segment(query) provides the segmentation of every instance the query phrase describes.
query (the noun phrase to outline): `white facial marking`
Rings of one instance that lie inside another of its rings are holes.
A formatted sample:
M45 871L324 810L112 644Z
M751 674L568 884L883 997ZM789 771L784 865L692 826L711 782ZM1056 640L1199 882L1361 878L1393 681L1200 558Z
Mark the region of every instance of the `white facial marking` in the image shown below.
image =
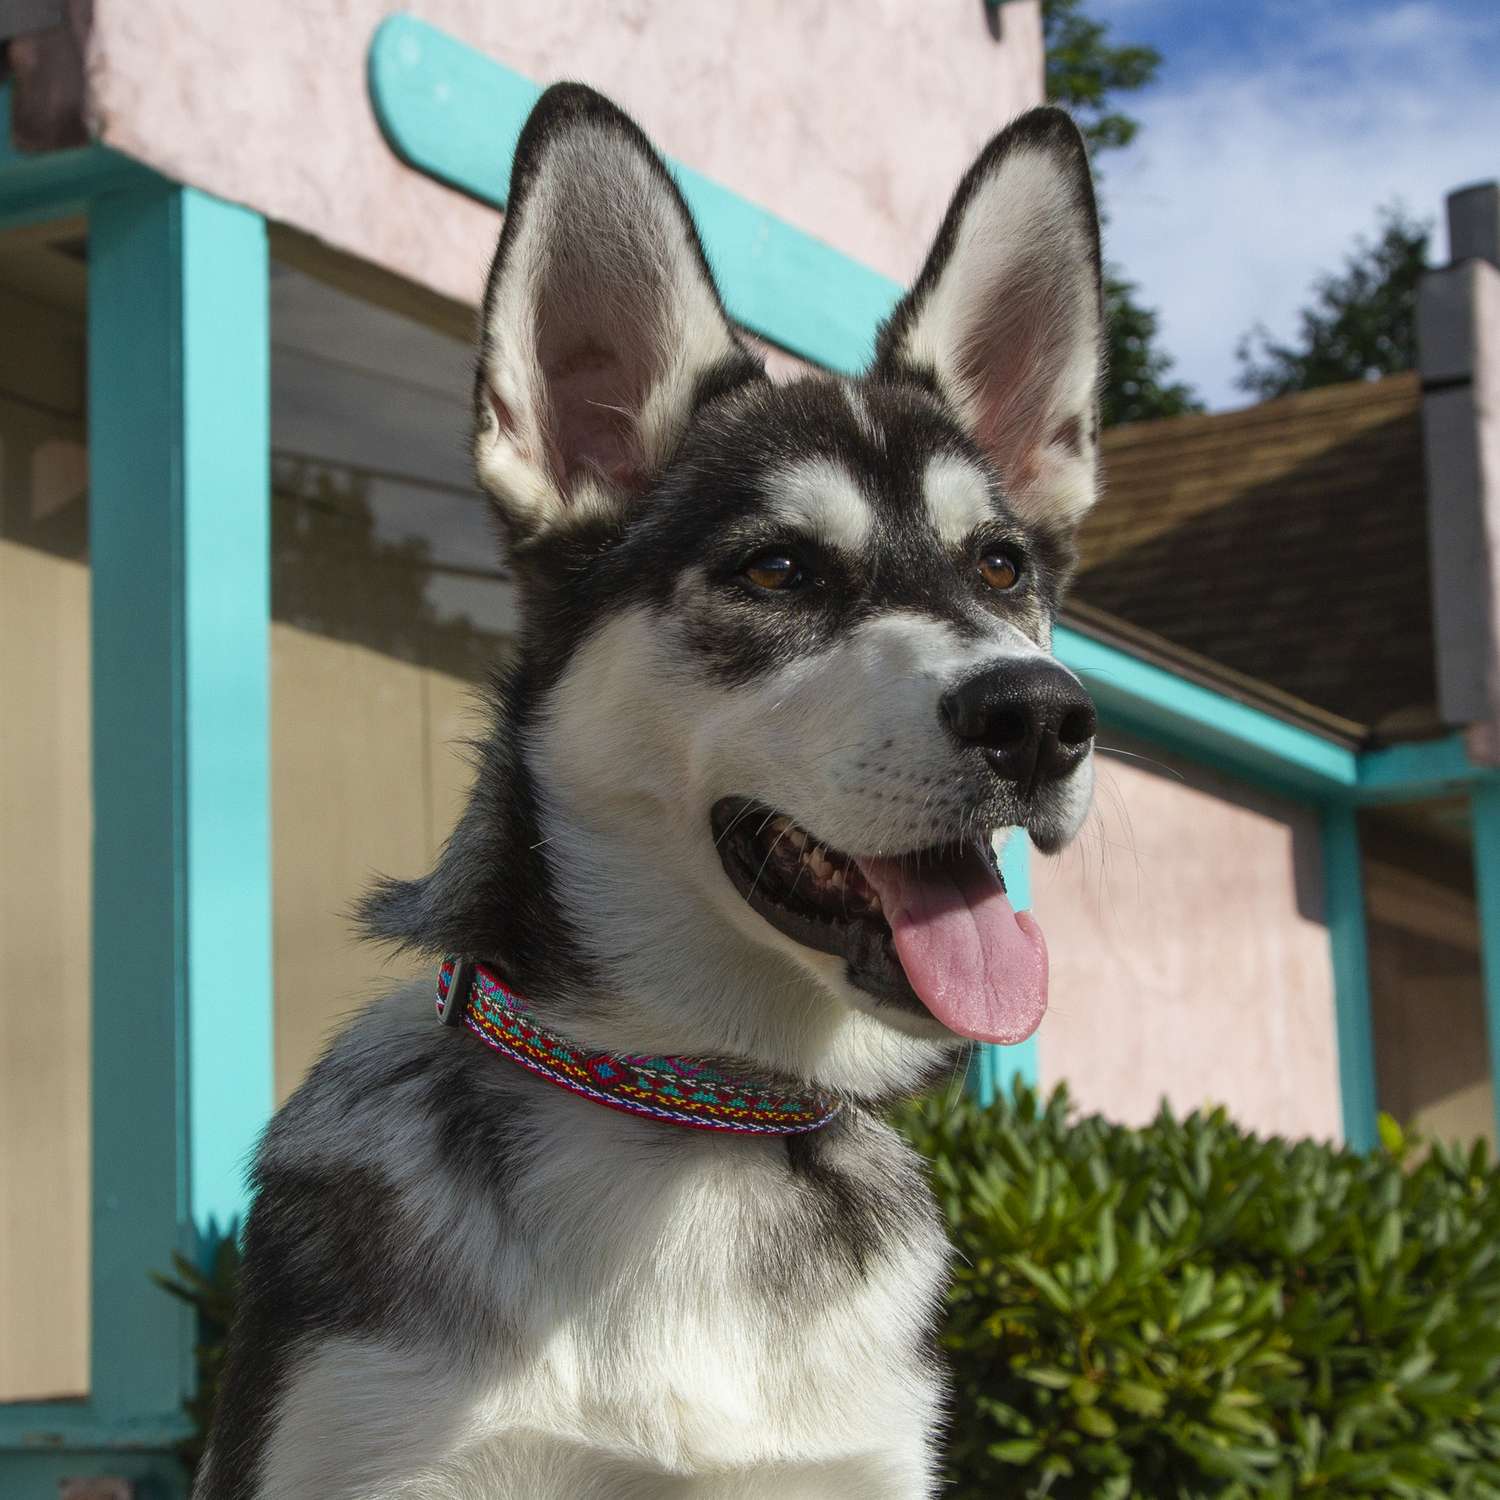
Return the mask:
M875 521L871 507L855 476L841 464L825 457L795 463L768 476L767 489L773 514L792 526L803 528L829 544L849 552L859 552L867 543Z
M930 460L924 476L924 494L931 521L940 538L948 546L959 546L982 524L995 518L985 477L973 464L955 456L940 455Z

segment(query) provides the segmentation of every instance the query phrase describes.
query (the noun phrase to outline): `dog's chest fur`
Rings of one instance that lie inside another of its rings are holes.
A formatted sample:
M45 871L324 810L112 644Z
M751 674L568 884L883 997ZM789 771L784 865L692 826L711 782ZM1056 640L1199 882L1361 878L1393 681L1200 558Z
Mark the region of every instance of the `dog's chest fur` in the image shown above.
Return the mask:
M511 1485L518 1443L546 1442L545 1468L577 1463L585 1474L683 1479L775 1467L870 1465L900 1494L917 1493L942 1385L927 1352L948 1253L920 1167L885 1123L853 1109L813 1136L766 1139L720 1136L624 1117L538 1082L428 1019L422 997L406 992L372 1009L344 1036L277 1120L259 1159L261 1193L249 1231L253 1276L246 1290L250 1326L281 1333L284 1354L247 1375L278 1413L262 1436L259 1495L382 1495L415 1484L421 1494L526 1494L484 1478L491 1468ZM328 1435L360 1431L349 1450Z

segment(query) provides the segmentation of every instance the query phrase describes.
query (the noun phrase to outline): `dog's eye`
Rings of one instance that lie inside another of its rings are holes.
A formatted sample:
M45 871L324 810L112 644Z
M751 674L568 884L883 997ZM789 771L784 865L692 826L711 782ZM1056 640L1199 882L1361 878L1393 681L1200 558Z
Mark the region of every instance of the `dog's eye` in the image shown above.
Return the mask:
M755 587L769 591L784 591L797 588L804 581L802 569L794 559L784 554L770 553L756 558L745 566L743 574Z
M1019 580L1021 571L1017 560L1005 552L997 550L986 553L978 562L978 571L986 586L997 591L1011 590Z

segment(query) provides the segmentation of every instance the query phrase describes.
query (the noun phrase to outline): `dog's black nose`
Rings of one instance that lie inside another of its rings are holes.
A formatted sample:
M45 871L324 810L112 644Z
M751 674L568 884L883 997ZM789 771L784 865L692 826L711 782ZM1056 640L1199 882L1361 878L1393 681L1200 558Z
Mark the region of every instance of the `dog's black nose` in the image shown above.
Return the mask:
M1096 730L1096 715L1092 702L1079 682L1055 661L1024 658L993 665L946 692L940 700L940 715L951 732L966 744L979 747L998 776L1028 788L1058 778L1073 770L1086 756Z

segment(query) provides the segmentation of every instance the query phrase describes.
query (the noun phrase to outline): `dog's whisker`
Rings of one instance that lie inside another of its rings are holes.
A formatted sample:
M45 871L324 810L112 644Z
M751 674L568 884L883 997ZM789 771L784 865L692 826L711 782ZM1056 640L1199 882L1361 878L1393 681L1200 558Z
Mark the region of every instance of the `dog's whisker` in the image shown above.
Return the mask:
M753 809L753 804L747 803L736 814L726 827L715 840L715 848L719 847L723 841ZM765 822L761 825L763 830Z
M1098 744L1096 740L1095 748L1098 752L1117 757L1135 760L1159 770L1186 784L1188 779L1179 770L1155 758L1115 747Z
M778 832L766 854L758 870L750 889L750 894L753 895L765 870L781 841L785 836L788 830L784 828ZM773 815L769 815L758 832L762 832Z

